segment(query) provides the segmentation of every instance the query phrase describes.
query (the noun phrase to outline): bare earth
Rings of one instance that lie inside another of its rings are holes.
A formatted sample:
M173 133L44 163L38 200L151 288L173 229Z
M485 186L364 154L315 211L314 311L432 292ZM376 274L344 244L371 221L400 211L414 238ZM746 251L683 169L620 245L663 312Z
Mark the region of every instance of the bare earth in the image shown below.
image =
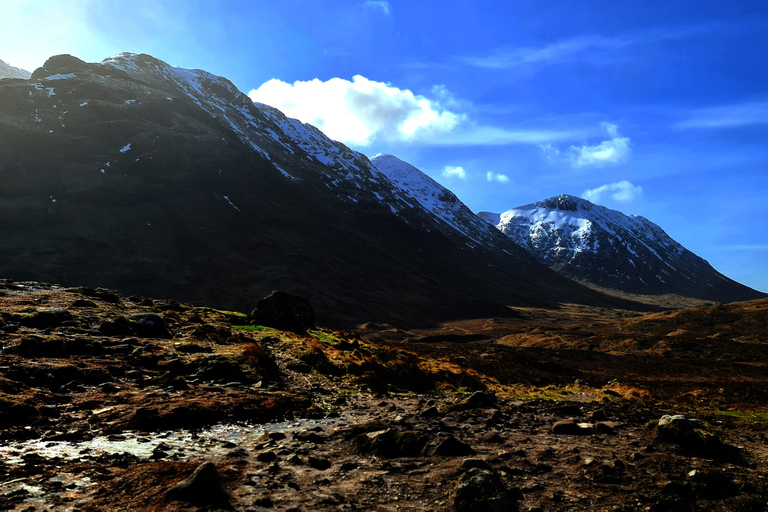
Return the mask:
M768 508L767 347L768 300L649 314L566 305L557 310L515 309L513 318L468 320L428 329L404 331L388 325L365 324L353 333L317 329L301 335L267 328L242 329L242 315L141 297L121 297L117 292L5 281L0 284L0 428L0 510L544 510L689 510L756 511ZM215 464L213 475L201 468L200 477L181 490L168 491L207 462ZM683 415L674 431L658 425L663 415Z

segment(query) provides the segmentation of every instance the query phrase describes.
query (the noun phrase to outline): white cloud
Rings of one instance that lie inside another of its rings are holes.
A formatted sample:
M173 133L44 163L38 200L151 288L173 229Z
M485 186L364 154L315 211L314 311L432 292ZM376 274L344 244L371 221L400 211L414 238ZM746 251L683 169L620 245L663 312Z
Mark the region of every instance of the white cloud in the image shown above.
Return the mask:
M760 124L768 124L768 101L757 101L737 104L698 109L691 112L689 119L676 123L673 127L685 129L717 129Z
M395 141L411 141L427 137L435 132L444 133L453 129L465 117L443 108L439 100L427 98L385 83L370 80L357 74L351 82L340 78L333 78L325 82L315 79L311 81L297 81L291 84L274 79L249 92L249 96L253 101L267 104L277 108L289 116L314 125L331 138L339 141L366 146L376 139Z
M630 202L641 197L643 190L641 186L636 186L626 180L612 183L588 190L582 193L581 197L595 203L599 203L605 194L609 196L615 201L622 202Z
M445 177L451 178L456 177L462 180L465 180L467 176L465 170L461 167L446 166L442 174Z
M499 173L495 173L490 171L486 173L486 177L487 181L496 181L500 183L505 183L509 182L509 178L507 175Z
M377 0L369 0L364 3L364 7L370 8L374 8L381 9L385 15L390 15L390 10L389 5L387 1Z
M601 124L606 128L611 139L606 140L595 146L583 146L579 147L575 146L570 146L570 159L573 167L598 166L602 166L608 164L617 164L623 162L629 157L630 151L630 139L627 137L618 137L618 126L605 122Z

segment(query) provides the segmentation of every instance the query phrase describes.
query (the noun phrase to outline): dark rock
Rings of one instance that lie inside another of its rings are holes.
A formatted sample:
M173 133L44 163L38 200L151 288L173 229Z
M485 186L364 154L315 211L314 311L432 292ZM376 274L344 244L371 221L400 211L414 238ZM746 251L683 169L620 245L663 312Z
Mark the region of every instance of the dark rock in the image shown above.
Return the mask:
M487 512L499 512L512 510L513 501L502 483L498 474L486 468L473 467L461 476L456 488L453 499L453 508L458 512L482 511Z
M501 436L497 433L491 433L485 435L481 437L481 441L491 444L499 444L503 443L503 440Z
M589 414L589 418L593 421L598 422L605 421L609 420L606 414L603 410L599 409L598 409Z
M206 462L197 468L189 478L171 487L166 493L166 499L170 500L187 502L196 505L226 505L229 509L229 500L224 490L222 489L218 472L214 463L210 462Z
M563 405L552 408L551 411L552 413L559 416L578 416L582 415L581 408L577 405Z
M293 438L303 442L307 442L316 444L320 444L324 443L326 439L325 436L320 435L315 432L307 430L307 431L298 432Z
M689 419L682 415L665 415L659 421L654 430L654 442L664 442L673 443L679 446L683 451L692 452L697 452L720 447L721 445L719 437L712 427L704 422L693 419Z
M434 450L435 455L444 456L462 456L474 454L475 452L469 445L458 440L452 436L443 440Z
M439 416L439 411L437 407L435 406L431 406L421 411L420 415L424 417L435 417Z
M493 470L489 463L485 459L479 458L467 458L462 462L461 469L465 471L474 468L478 468L485 469L491 471Z
M362 433L355 436L352 440L352 446L357 452L370 453L383 457L416 457L420 455L428 440L426 436L411 432L403 432L391 429L386 429L375 431Z
M271 462L276 461L278 457L276 453L272 451L266 451L268 452L264 452L257 454L256 459L262 462Z
M94 308L98 306L93 302L89 300L85 299L77 299L72 303L72 307L81 308Z
M264 508L273 508L274 504L272 500L268 497L262 497L255 500L254 500L253 504L256 506Z
M568 435L582 435L591 433L589 429L580 427L578 423L575 419L569 419L567 420L562 420L555 423L552 427L551 431L553 434Z
M485 390L487 391L475 391L471 396L466 399L465 403L474 407L483 408L492 408L497 406L497 397L493 392Z
M594 427L595 431L602 434L611 435L615 434L615 427L613 422L601 421L603 422L597 422Z
M273 291L270 295L259 300L255 308L249 316L249 322L253 324L262 325L288 331L302 332L315 327L314 320L314 311L308 301L301 297L280 291Z
M163 338L167 339L172 337L163 318L157 314L149 313L130 315L129 320L135 324L132 327L134 332L139 336L155 338Z
M65 322L65 321L72 320L73 316L69 312L62 308L41 308L34 312L24 315L18 318L19 323L27 327L40 328L53 327L58 326Z
M328 470L331 466L331 462L327 458L323 458L311 456L308 459L308 465L315 469L322 470Z
M269 439L276 440L282 440L286 438L286 434L282 432L278 431L271 431L273 432L269 432L266 434Z

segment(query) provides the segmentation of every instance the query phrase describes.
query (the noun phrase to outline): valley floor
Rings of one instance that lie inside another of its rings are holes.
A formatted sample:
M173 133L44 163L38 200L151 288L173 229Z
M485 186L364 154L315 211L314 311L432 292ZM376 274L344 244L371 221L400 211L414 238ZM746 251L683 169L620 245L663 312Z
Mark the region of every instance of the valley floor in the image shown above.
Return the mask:
M245 324L242 314L138 297L122 297L114 291L5 281L0 288L0 428L0 509L9 510L629 510L765 510L768 502L767 403L766 301L648 314L565 305L558 311L516 309L514 318L459 321L433 329L404 331L388 325L366 324L354 332L316 329L301 335ZM197 478L175 489L198 469Z

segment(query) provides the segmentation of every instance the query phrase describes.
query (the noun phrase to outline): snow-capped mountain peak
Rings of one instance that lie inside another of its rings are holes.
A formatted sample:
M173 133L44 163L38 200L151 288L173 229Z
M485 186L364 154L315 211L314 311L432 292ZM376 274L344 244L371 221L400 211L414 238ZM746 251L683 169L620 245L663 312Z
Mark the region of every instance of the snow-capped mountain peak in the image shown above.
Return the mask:
M723 297L742 298L745 287L723 276L702 259L671 238L662 228L641 216L627 215L575 196L563 194L512 209L502 213L481 212L478 216L492 224L543 263L570 278L632 293L651 294L670 293L702 298Z

